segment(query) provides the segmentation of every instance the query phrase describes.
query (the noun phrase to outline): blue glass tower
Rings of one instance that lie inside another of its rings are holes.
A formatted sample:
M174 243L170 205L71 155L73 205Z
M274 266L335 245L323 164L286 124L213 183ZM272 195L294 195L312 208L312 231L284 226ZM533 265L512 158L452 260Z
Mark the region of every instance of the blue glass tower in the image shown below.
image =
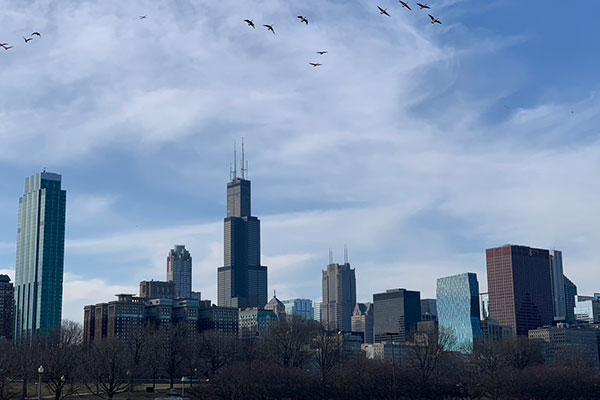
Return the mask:
M15 318L15 339L25 338L38 335L46 335L55 328L59 327L61 322L65 227L66 191L61 189L61 175L43 171L26 179L24 195L19 199L18 231L16 263L15 290L16 309Z
M454 348L448 350L461 351L468 350L473 343L473 340L481 336L481 332L479 302L479 287L476 273L465 273L457 275L437 279L437 306L438 320L440 328L450 330L456 338Z

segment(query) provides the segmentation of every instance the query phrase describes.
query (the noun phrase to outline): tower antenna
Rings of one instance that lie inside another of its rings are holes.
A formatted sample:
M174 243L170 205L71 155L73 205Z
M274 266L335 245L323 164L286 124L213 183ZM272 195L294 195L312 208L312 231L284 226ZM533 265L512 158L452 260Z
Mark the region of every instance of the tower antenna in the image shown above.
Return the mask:
M234 162L233 177L232 181L233 180L236 178L237 178L237 145L235 139L234 141Z
M245 179L245 174L246 170L245 165L246 167L245 160L244 139L244 137L242 137L242 147L241 166L241 175L242 179Z
M232 165L230 162L230 171L229 169L230 175L230 181L233 181L233 172Z
M333 253L332 248L329 248L329 265L332 265L333 263Z
M347 245L344 245L344 264L348 264L349 260L348 259L348 249Z

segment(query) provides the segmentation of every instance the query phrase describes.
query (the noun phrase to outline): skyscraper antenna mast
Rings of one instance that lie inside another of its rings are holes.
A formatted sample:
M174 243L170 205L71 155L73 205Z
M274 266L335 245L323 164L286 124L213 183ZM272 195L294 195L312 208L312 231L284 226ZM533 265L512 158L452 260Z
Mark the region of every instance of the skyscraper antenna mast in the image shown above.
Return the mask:
M242 147L241 166L241 175L242 179L245 179L246 171L245 155L244 144L244 139L242 136Z
M332 265L333 263L333 253L332 248L329 248L329 265Z
M235 139L234 141L234 160L233 177L232 181L233 180L236 178L237 178L237 145Z
M348 250L347 245L344 245L344 264L348 264L349 260L348 259Z

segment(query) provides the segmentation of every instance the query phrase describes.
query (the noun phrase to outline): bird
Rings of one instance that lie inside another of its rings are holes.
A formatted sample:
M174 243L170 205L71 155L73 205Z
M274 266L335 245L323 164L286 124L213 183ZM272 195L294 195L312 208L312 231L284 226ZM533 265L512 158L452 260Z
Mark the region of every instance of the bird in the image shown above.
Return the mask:
M27 43L30 41L34 39L32 38L26 38L23 36L22 36L26 44Z
M405 2L401 0L399 0L399 1L401 5L409 10L411 10L411 9L407 2Z
M421 9L430 9L430 6L426 5L428 4L417 3L417 4L420 8Z
M141 15L143 16L139 16L139 18L140 20L145 19L148 17L145 15Z
M246 22L248 25L249 26L255 29L255 23L254 25L253 20L247 19L245 19L244 22Z
M328 51L317 51L316 53L320 55L323 55L328 53Z
M275 33L274 29L272 25L264 24L266 25L262 25L265 27L274 34L275 34Z
M379 6L377 6L379 10L381 15L387 15L389 18L390 14L387 11L387 9L384 9Z
M3 45L4 46L0 46L2 47L6 50L8 50L12 48L13 48L13 46Z
M307 18L303 16L297 16L298 19L300 19L300 22L303 22L308 25L309 22Z
M41 34L40 33L36 31L37 32L34 32L30 35L33 36L35 36L33 35L40 37L41 37Z
M310 62L309 64L313 66L313 67L317 67L323 65L320 63L314 63Z
M431 20L432 25L433 24L438 23L438 24L442 24L440 20L438 19L437 19L430 14L428 14Z

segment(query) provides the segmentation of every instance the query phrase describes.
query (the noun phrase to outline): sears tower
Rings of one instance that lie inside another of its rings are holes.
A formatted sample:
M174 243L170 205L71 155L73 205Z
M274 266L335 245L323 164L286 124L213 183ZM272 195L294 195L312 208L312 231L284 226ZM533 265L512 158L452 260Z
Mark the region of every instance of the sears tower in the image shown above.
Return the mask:
M244 158L244 146L242 142L242 159L241 178L237 174L237 155L234 149L234 167L231 172L230 181L227 185L227 216L224 220L224 266L218 269L218 305L243 309L254 307L263 308L267 302L267 267L261 266L260 257L260 221L257 217L251 216L251 181L246 179L247 169Z

